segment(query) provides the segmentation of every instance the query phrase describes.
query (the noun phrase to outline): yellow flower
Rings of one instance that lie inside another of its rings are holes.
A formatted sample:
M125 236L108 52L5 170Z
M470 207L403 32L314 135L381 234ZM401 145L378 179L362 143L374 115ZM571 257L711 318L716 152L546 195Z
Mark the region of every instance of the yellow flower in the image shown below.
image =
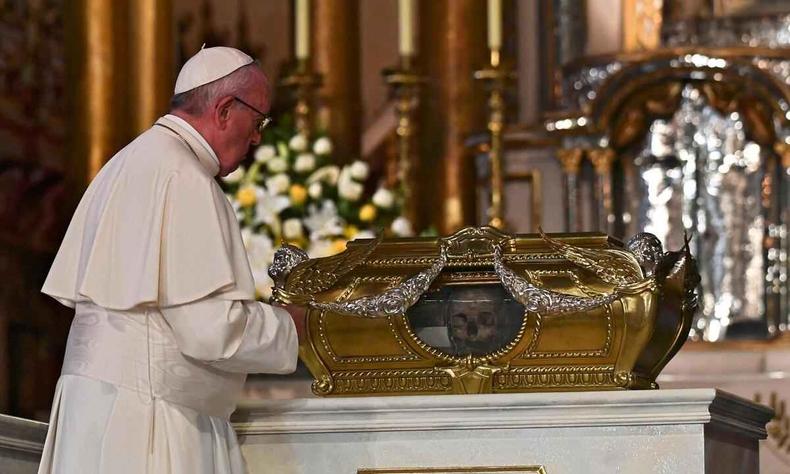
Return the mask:
M242 207L246 207L253 206L257 202L257 198L255 190L253 186L243 186L238 190L236 195L236 199Z
M299 184L293 184L289 190L289 194L292 204L299 206L304 203L307 197L307 190L303 185Z
M344 229L343 233L347 240L353 240L356 235L357 235L359 231L357 227L352 225L347 225Z
M372 222L376 217L377 211L376 207L372 204L368 203L363 206L362 207L359 212L359 219L364 222Z
M341 252L345 250L346 246L346 241L341 239L337 239L332 242L332 253L333 255Z

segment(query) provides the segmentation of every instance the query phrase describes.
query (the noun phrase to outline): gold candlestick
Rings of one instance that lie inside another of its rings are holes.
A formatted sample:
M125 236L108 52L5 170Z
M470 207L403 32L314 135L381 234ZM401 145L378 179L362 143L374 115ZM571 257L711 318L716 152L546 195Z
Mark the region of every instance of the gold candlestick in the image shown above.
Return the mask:
M484 83L489 93L488 101L489 115L487 127L490 133L489 161L490 166L491 203L488 211L489 225L499 229L504 229L506 225L504 217L504 177L503 154L503 134L506 116L506 107L504 94L509 81L513 80L516 76L511 67L502 64L500 60L500 51L493 48L490 52L490 64L486 68L475 72L474 77Z
M418 103L419 85L424 79L415 72L412 56L401 55L400 64L397 68L383 70L385 81L390 87L392 96L395 100L395 109L398 121L396 130L398 154L398 178L404 198L403 213L414 225L417 218L417 207L412 186L414 182L414 152L413 139L416 130L414 116Z
M283 85L293 90L295 97L294 115L296 128L299 133L309 137L312 132L312 103L315 89L321 85L321 75L312 71L312 66L309 58L301 58L297 60L297 66L294 71L283 79Z

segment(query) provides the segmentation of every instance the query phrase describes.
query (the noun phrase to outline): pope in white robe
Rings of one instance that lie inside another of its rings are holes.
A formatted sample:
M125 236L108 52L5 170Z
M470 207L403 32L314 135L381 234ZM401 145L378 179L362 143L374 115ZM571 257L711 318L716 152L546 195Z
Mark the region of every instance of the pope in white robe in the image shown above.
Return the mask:
M42 291L76 310L56 391L39 473L245 473L245 465L229 419L248 373L288 373L294 370L297 359L299 318L284 309L256 302L254 285L235 214L215 179L237 167L250 145L258 143L263 113L270 106L266 79L249 56L230 48L204 48L183 67L176 85L176 97L187 98L182 110L166 115L109 160L87 189L74 215Z

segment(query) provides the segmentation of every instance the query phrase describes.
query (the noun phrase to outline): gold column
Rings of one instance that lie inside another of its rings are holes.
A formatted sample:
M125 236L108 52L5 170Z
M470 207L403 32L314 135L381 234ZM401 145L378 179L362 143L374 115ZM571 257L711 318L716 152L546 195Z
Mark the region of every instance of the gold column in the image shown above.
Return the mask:
M595 170L596 176L596 199L598 204L597 209L597 218L598 230L614 235L614 221L612 192L611 171L615 156L614 150L610 148L604 148L589 150L588 156Z
M131 122L133 134L138 134L149 128L157 118L168 110L175 80L175 38L172 0L135 0L130 3L129 25L130 31L130 61L132 74L131 79Z
M623 25L623 49L628 52L652 50L661 46L661 31L663 20L663 0L626 0L622 3Z
M416 172L417 182L415 198L423 204L416 228L432 224L443 234L448 234L465 225L473 224L475 220L475 168L469 151L464 145L464 140L470 133L483 130L485 126L484 94L472 79L474 71L487 61L485 31L485 2L477 0L433 0L419 2L419 46L420 70L430 79L422 90L420 125L420 157Z
M572 149L561 149L557 150L557 158L560 162L563 173L563 187L565 222L565 232L576 232L581 230L581 215L579 211L579 175L583 153L582 149L574 148Z
M361 124L360 79L359 12L359 0L322 0L314 2L312 39L313 65L316 72L321 74L322 86L318 89L317 116L317 128L328 132L335 145L335 155L342 164L360 156Z
M127 71L126 63L128 38L127 27L128 3L122 0L75 0L70 3L65 15L66 35L68 100L71 120L69 143L70 164L68 177L74 197L79 196L104 163L131 138L128 132Z

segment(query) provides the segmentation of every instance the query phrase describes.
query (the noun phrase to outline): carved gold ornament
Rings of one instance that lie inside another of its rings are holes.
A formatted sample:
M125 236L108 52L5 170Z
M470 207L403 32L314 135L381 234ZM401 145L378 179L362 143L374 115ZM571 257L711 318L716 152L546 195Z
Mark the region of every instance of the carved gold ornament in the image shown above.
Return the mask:
M664 252L653 236L640 233L626 247L602 234L509 235L490 227L472 227L445 238L421 238L353 241L344 253L328 258L308 259L295 248L285 247L277 252L271 276L275 282L274 297L281 302L307 305L307 337L299 352L315 379L312 390L319 395L433 394L655 388L655 377L686 339L696 304L694 291L698 282L695 264L687 245L678 252Z

